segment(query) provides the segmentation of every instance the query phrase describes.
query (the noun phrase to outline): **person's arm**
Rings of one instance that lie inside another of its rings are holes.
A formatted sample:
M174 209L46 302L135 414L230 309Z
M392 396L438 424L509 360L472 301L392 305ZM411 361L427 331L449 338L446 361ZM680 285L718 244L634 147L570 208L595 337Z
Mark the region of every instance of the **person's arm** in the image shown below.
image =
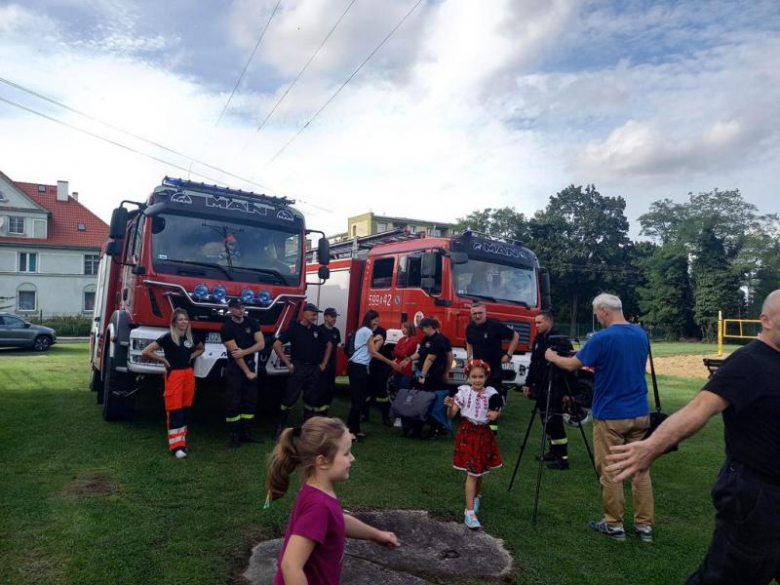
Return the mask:
M281 339L277 339L273 345L273 349L276 353L280 359L285 365L289 370L291 374L294 370L294 366L290 359L286 355L283 348L283 344Z
M611 446L611 455L607 455L606 461L614 462L604 469L609 472L621 471L612 479L615 484L635 474L640 475L646 472L654 461L674 445L694 434L704 426L711 417L723 411L730 406L729 402L720 396L707 390L701 390L698 395L682 409L665 420L650 437L644 440L624 445Z
M155 352L162 348L155 340L148 345L143 349L142 355L154 361L165 364L166 369L170 370L171 366L167 359L163 356L158 356Z
M304 567L312 553L317 543L314 541L299 535L294 534L290 538L281 561L280 565L285 585L307 585L308 582L304 572Z
M466 344L467 356L467 363L471 361L473 358L473 348L471 344L467 342Z
M250 347L243 349L237 348L231 352L232 357L236 360L263 350L265 346L264 336L261 331L257 330L253 335L255 343Z
M237 365L242 371L247 378L247 379L252 380L257 377L256 373L252 372L242 357L235 358L236 350L241 351L238 347L235 341L231 339L223 342L226 348L233 358Z
M435 361L437 356L433 354L428 354L421 368L420 378L420 382L423 383L427 376L427 373L430 369Z
M583 363L575 356L567 357L561 356L552 349L548 348L545 353L545 359L562 369L569 371L575 371L583 367Z
M327 367L331 355L334 350L334 344L329 341L326 344L325 352L322 360L319 367L321 371L325 371Z
M513 331L513 333L507 353L502 356L502 362L507 363L511 361L511 357L514 353L515 350L519 342L519 334L517 331Z
M449 419L453 419L457 415L460 410L460 406L457 401L458 395L454 396L448 396L444 398L444 403L447 407L447 415Z
M195 349L192 353L190 357L191 362L204 353L205 349L203 342L202 341L197 343L197 345Z
M401 369L399 364L383 356L377 349L381 346L383 341L381 336L377 335L369 339L367 343L367 348L372 358L382 362L391 367L396 371L400 371ZM378 339L380 342L378 347L376 344Z
M392 548L398 547L400 544L396 536L393 532L379 530L367 524L348 514L344 513L344 518L346 534L349 538L365 540L370 540L376 543Z

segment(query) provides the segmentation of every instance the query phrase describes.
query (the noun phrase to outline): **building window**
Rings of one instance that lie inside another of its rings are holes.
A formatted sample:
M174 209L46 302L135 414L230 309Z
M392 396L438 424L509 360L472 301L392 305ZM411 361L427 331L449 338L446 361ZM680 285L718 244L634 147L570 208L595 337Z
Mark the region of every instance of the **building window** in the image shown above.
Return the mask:
M84 290L83 303L83 312L94 312L95 296L95 290Z
M409 232L413 234L416 234L418 229L417 226L416 226L413 225L409 227Z
M431 226L426 229L427 233L427 235L437 237L441 235L441 233L439 229L438 230L435 226Z
M37 273L37 253L19 252L19 272L33 273Z
M351 237L356 237L357 231L357 225L352 225L352 232Z
M387 231L388 230L387 223L383 222L378 222L377 225L377 233L382 233Z
M96 275L98 271L99 259L99 255L86 254L84 257L84 275Z
M36 311L36 300L37 295L35 290L17 290L17 310L22 311Z
M82 232L86 231L86 224L84 223L78 223L77 226L78 231L82 231Z
M11 216L9 219L8 233L11 234L24 235L24 218L22 217Z

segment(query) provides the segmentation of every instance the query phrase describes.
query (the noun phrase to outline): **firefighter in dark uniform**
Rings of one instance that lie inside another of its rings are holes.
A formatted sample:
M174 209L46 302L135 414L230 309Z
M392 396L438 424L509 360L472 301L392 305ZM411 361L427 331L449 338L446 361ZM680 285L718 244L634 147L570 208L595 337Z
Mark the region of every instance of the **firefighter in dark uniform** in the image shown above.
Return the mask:
M329 307L324 310L323 317L324 321L318 328L319 334L324 341L330 344L331 351L330 356L325 369L320 375L317 407L314 411L323 416L327 416L330 405L335 394L336 385L335 381L337 364L336 361L337 349L341 342L341 335L339 329L335 327L336 322L339 315L335 308ZM322 350L327 352L327 347Z
M313 303L307 303L303 309L301 321L294 322L276 339L273 348L290 371L285 392L283 394L278 423L276 429L277 436L283 430L290 412L299 398L303 393L304 421L313 416L320 401L319 395L319 379L322 372L326 369L332 353L332 346L325 337L321 336L316 324L318 309ZM282 345L289 342L291 347L291 358L286 357Z
M543 424L547 405L547 392L549 388L549 375L551 371L545 358L544 354L550 343L550 338L560 334L554 327L554 320L550 312L542 312L535 317L537 335L533 343L530 367L523 390L525 395L536 400L539 414ZM555 373L550 400L551 416L547 424L547 436L550 446L548 452L542 456L543 460L549 462L547 467L554 470L569 470L568 451L568 442L562 416L563 410L563 399L565 392L563 376L571 376L570 373L560 370ZM573 349L571 345L567 340L569 351Z
M486 382L486 387L492 387L498 391L505 404L506 400L506 390L502 382L502 364L510 362L519 340L518 332L497 320L488 318L486 306L480 302L474 302L471 307L471 321L466 328L467 362L476 359L480 359L488 363L490 367L490 377ZM498 431L498 426L495 421L489 424L494 433ZM504 340L510 342L508 349L505 353L502 348Z
M261 440L253 436L250 431L251 423L254 418L257 404L256 361L256 353L264 349L264 338L258 323L254 320L244 316L244 302L237 298L232 298L228 304L229 316L220 330L221 339L227 350L228 362L224 372L226 387L226 419L230 433L230 447L239 448L242 442L261 442Z

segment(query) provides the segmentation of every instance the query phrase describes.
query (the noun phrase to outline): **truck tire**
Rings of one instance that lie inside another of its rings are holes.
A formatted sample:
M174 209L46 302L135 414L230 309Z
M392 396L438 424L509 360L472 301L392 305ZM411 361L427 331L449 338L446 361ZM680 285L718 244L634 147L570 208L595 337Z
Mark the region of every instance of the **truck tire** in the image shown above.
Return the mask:
M102 394L103 416L104 420L111 422L130 419L134 408L134 396L129 396L117 395L117 392L122 393L128 392L131 388L131 378L128 374L116 371L113 358L108 358L104 379Z

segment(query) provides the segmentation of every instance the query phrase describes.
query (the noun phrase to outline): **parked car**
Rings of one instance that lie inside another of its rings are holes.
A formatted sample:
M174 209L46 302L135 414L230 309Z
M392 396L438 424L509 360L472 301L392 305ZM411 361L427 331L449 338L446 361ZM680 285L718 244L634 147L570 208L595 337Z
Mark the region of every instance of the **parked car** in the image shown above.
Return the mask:
M0 312L0 347L20 347L31 348L37 351L47 351L56 341L56 331L51 328L32 324L28 322L16 315L11 313Z

